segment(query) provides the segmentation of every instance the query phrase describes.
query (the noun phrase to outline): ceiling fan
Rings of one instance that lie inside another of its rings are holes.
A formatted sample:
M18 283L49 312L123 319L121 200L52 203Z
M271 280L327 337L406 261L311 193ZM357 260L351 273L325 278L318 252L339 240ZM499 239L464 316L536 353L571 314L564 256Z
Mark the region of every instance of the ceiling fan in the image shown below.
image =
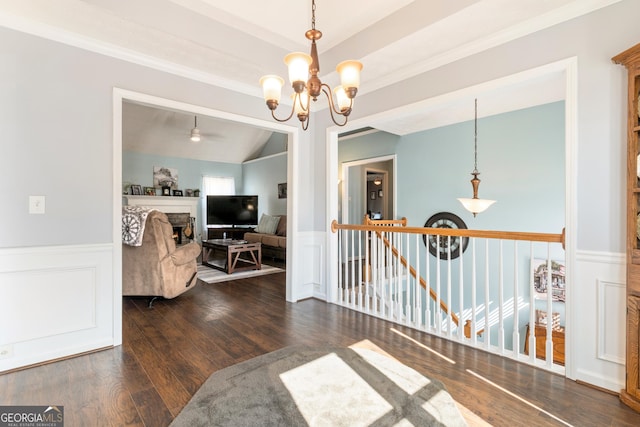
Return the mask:
M198 123L197 116L194 116L194 126L191 130L189 136L190 134L190 141L196 143L200 142L203 138L208 140L211 139L211 140L216 139L220 135L212 134L202 133L201 129L198 127Z

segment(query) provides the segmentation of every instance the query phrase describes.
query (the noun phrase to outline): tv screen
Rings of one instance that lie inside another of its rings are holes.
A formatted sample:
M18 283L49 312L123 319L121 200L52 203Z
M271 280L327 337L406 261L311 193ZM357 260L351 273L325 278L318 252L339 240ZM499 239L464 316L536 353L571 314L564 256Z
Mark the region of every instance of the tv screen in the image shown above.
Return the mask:
M258 195L249 196L207 195L207 225L213 225L254 226L258 224Z

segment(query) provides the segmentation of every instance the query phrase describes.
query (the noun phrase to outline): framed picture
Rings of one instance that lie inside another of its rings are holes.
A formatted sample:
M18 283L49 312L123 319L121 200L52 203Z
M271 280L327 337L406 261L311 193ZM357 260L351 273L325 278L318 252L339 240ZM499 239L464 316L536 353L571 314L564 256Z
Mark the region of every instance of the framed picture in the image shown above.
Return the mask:
M173 196L178 196L182 197L183 195L183 191L181 190L173 190Z
M375 200L377 198L376 193L376 191L371 191L370 194L370 198L371 200Z
M154 166L153 171L153 183L154 187L165 187L178 188L178 173L177 169L165 167Z
M142 186L140 185L131 185L131 194L134 195L142 195Z
M278 198L281 199L287 198L287 183L282 183L278 184Z
M156 195L156 191L154 187L144 187L144 194L150 196L154 196Z
M378 198L382 198L383 196L383 190L378 190Z
M193 197L193 190L191 189L186 189L185 192L185 196L188 197Z
M534 259L534 298L539 299L546 300L548 290L551 289L553 301L565 302L566 293L565 274L565 266L563 262L555 261L551 260L551 283L548 283L548 265L547 260L541 259Z

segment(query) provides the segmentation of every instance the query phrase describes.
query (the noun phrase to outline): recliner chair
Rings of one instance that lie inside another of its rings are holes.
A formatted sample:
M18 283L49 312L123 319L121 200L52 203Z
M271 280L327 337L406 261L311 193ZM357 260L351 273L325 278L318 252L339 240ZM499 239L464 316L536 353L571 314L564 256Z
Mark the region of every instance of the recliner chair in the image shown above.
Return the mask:
M194 242L177 247L173 237L173 228L164 212L152 211L147 215L141 246L130 246L123 243L123 283L123 296L151 296L150 307L156 297L173 298L193 288L197 281L197 264L196 260L201 251L200 245Z

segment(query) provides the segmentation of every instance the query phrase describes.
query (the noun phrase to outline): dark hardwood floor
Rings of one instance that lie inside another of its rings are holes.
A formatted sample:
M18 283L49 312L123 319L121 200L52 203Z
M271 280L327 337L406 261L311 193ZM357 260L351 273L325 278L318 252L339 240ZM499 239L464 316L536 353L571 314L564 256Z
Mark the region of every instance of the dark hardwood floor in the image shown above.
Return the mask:
M260 277L211 285L203 284L173 300L157 301L152 309L146 308L147 299L124 297L123 345L118 347L0 376L0 405L64 405L66 426L122 425L167 426L212 372L289 345L338 346L365 345L378 348L425 375L442 381L461 408L470 425L521 426L640 426L640 415L620 403L617 397L534 368L316 300L307 300L292 304L285 301L284 272Z

